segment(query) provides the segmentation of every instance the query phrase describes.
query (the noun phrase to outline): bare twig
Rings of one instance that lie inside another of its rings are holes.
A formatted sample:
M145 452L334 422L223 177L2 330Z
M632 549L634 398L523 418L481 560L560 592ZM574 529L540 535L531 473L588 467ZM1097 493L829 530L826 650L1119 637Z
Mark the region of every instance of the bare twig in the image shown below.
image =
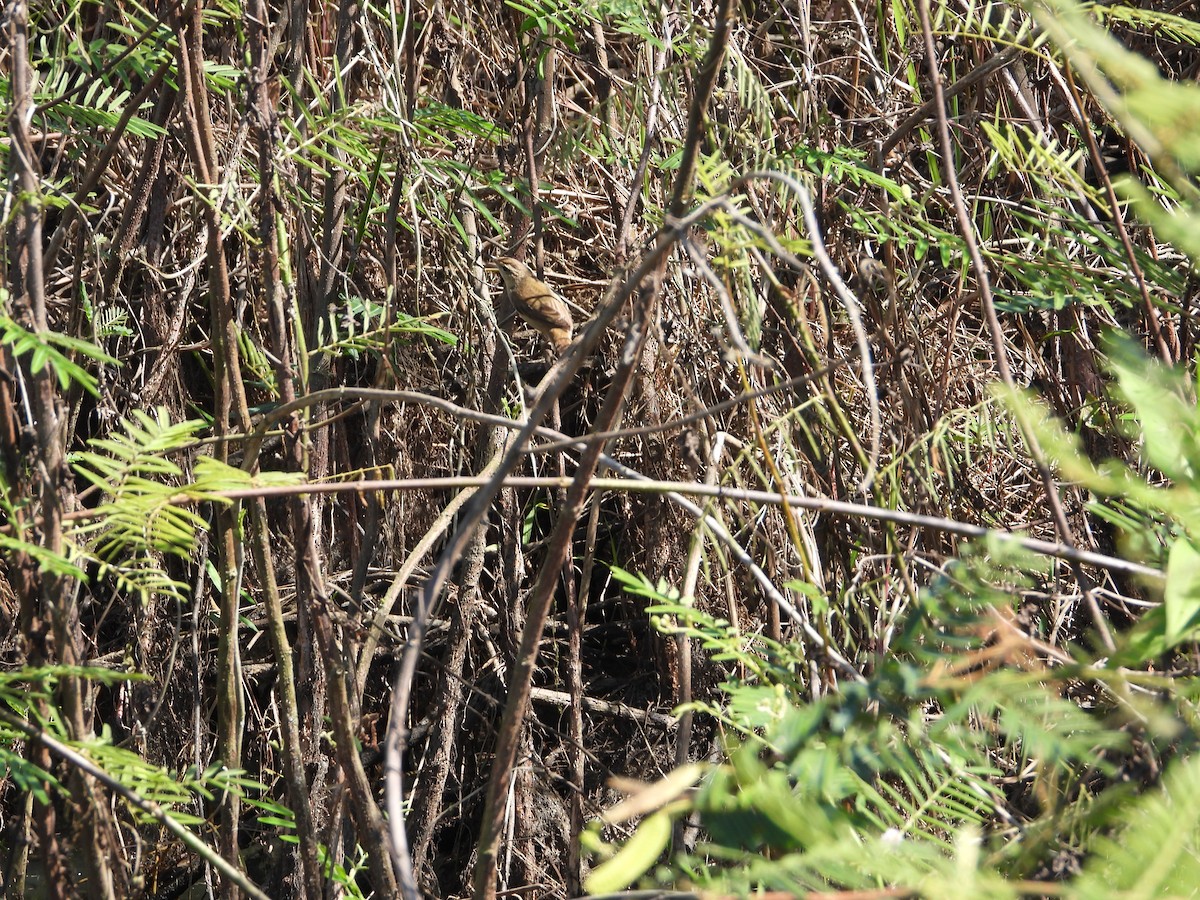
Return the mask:
M958 222L978 285L980 300L992 339L998 373L1006 386L1012 391L1016 391L1002 329L991 291L989 274L975 236L975 226L965 205L958 181L937 56L927 0L917 0L933 90L944 172ZM1076 542L1064 510L1053 475L1035 434L1024 421L1020 419L1020 427L1041 480L1046 498L1059 536L1066 545L1074 546ZM1110 652L1115 649L1115 643L1086 574L1077 563L1074 568L1094 623L1104 645Z
M0 719L28 736L32 740L44 746L74 768L103 784L141 812L153 818L248 895L259 900L272 900L260 889L241 872L227 862L192 832L177 821L158 804L142 797L80 753L57 740L53 736L4 710L0 710Z
M1164 576L1162 572L1149 566L1091 551L1082 550L1071 544L1052 542L954 520L864 504L859 504L819 497L812 497L718 486L711 487L696 483L650 480L608 457L602 457L603 464L627 476L623 479L593 479L595 489L702 496L766 504L785 502L792 506L813 511L899 524L977 539L996 539L1036 553L1113 571L1159 580ZM446 489L466 489L489 485L496 479L477 476L458 476L439 478L372 480L337 483L258 487L211 493L204 498L246 499L252 497L282 497L297 493L335 494L368 491L392 491ZM567 486L571 480L558 477L528 477L508 476L497 484L502 487L555 489ZM179 495L179 503L196 503L196 498ZM579 440L581 450L587 444Z
M496 893L496 863L504 804L512 776L512 769L529 702L529 692L543 626L546 620L558 575L569 554L572 534L601 454L602 445L592 445L581 455L575 476L558 511L558 517L547 543L546 557L529 599L519 654L509 680L507 700L500 727L484 813L474 878L475 900L494 900ZM648 275L649 284L635 302L621 358L597 421L600 428L609 428L619 415L642 352L663 281L667 251L675 244L671 232L662 230L638 271L645 272L626 283L630 293ZM725 52L732 12L731 0L720 0L708 51L700 67L689 115L680 167L667 210L669 219L681 218L705 130L706 112Z

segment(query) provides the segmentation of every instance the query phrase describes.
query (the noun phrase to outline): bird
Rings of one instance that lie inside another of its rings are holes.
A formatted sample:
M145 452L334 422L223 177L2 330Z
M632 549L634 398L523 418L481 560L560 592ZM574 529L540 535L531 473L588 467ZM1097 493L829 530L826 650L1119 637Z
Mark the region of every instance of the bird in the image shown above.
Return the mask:
M517 313L551 343L557 353L561 354L571 343L574 324L568 306L548 285L538 279L526 264L513 257L499 257L492 262L491 267L500 273L504 283L506 296Z
M858 274L864 287L870 292L882 292L888 285L891 280L886 267L883 263L871 257L864 255L858 259Z

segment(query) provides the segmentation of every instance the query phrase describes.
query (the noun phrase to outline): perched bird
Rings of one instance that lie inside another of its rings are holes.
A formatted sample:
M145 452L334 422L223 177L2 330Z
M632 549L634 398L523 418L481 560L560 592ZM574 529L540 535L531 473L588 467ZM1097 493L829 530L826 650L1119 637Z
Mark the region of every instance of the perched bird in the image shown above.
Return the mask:
M537 279L531 269L524 263L512 257L501 257L492 262L492 267L499 272L504 282L506 295L516 312L552 344L556 352L562 353L571 342L574 323L566 303L545 283Z
M871 257L864 255L858 259L858 274L864 287L871 292L881 292L886 289L890 281L890 277L886 266L881 262Z

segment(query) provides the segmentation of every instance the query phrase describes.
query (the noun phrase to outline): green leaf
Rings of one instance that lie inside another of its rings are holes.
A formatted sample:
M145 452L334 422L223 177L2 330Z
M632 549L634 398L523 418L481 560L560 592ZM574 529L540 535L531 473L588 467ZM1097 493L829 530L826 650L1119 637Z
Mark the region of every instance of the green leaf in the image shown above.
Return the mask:
M671 838L672 820L670 814L660 811L648 816L614 856L591 871L585 882L585 890L591 894L608 894L623 890L644 875L667 848Z
M1194 404L1187 401L1180 378L1149 359L1127 334L1114 333L1107 338L1106 347L1112 358L1111 366L1117 376L1120 393L1124 396L1140 426L1144 441L1145 454L1149 462L1171 478L1187 482L1195 481L1200 454L1196 433L1196 412Z
M1119 666L1137 667L1162 656L1169 649L1165 637L1165 608L1160 606L1143 615L1124 638L1124 645L1113 658L1113 664Z
M1178 645L1193 629L1200 611L1200 552L1186 537L1174 541L1169 554L1167 569L1167 580L1164 594L1165 620L1165 635L1168 647Z
M105 353L92 343L52 332L29 332L8 315L0 314L0 344L11 345L14 355L19 357L29 355L29 366L32 373L37 374L48 366L56 378L61 389L66 390L74 382L94 396L98 397L98 384L94 376L59 349L108 365L119 365L119 361ZM6 302L9 295L7 291L0 289L0 303Z
M1200 806L1194 802L1200 787L1200 765L1195 758L1184 757L1171 763L1161 783L1121 809L1118 833L1100 837L1076 885L1078 897L1144 897L1193 896L1200 876L1200 855L1197 838L1200 833Z

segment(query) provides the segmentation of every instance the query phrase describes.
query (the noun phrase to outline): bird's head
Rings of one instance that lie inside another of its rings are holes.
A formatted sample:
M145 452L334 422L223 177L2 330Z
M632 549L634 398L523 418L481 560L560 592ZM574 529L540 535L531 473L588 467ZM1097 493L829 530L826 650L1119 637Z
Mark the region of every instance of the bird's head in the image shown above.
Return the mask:
M531 269L523 262L513 257L506 257L494 259L489 268L499 272L507 287L511 290L520 282L526 279L535 277Z

